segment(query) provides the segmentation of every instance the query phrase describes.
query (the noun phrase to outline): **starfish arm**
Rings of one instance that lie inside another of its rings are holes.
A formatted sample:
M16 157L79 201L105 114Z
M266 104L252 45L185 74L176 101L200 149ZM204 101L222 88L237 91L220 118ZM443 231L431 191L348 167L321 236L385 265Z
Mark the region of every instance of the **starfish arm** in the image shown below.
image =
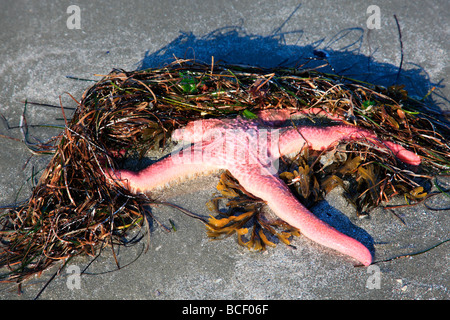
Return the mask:
M278 217L294 227L298 228L303 235L312 240L324 246L331 248L356 259L366 266L371 264L372 260L372 256L369 250L362 244L358 241L338 231L326 223L319 219L294 198L287 186L279 179L272 175L255 175L253 170L246 170L242 168L230 168L229 170L233 175L247 191L264 200L272 210Z
M145 193L157 189L165 187L172 182L180 181L187 178L192 178L203 173L208 173L219 169L214 166L199 162L192 161L192 158L174 157L171 155L159 161L138 172L127 170L107 170L107 178L121 184L124 187L128 189L132 192L140 192ZM188 154L193 154L193 150L188 148Z
M338 125L336 126L319 127L311 126L307 126L290 129L285 132L280 136L279 143L279 154L284 155L295 152L299 152L304 146L306 142L309 147L315 150L323 150L340 141L365 140L370 142L379 147L389 149L403 162L414 165L419 165L421 161L419 156L397 144L387 141L381 141L373 132L353 126L345 125Z
M266 124L271 125L277 125L288 122L293 118L309 116L317 116L326 117L330 119L338 121L342 121L342 119L327 112L321 108L312 108L308 109L301 110L293 109L272 109L262 110L258 112L258 116L261 121Z

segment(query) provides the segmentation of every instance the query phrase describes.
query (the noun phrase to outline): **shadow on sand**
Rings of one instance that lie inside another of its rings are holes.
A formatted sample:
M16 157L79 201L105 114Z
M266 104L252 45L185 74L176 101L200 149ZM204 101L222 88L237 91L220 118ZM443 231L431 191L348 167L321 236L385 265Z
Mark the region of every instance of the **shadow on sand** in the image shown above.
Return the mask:
M272 35L262 36L248 33L240 26L230 26L215 30L203 36L197 36L190 32L182 33L166 46L154 52L145 52L145 56L138 64L138 69L145 69L155 67L159 67L174 61L174 57L186 59L193 59L200 62L210 64L214 56L214 63L239 64L269 68L284 67L305 69L321 67L319 71L327 73L332 73L387 87L396 84L403 84L410 95L415 97L422 98L434 87L438 89L444 87L439 83L431 83L428 75L425 70L416 64L404 61L402 69L395 65L375 61L373 57L362 54L364 46L368 46L367 39L367 30L360 28L350 28L342 30L328 39L323 38L313 43L305 44L302 40L305 34L302 30L286 32L274 31ZM431 107L438 107L431 94L426 103ZM371 48L372 53L377 51L377 48Z

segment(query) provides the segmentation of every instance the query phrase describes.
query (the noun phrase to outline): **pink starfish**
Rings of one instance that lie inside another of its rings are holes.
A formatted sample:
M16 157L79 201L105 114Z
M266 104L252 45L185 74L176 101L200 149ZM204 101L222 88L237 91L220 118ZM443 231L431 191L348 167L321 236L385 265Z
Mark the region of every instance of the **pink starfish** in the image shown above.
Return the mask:
M288 110L271 110L259 112L259 120L231 119L210 119L190 122L184 129L174 130L173 140L185 140L194 144L182 149L138 172L123 170L108 173L111 177L115 177L128 188L134 192L147 192L164 186L168 183L181 178L223 169L227 169L248 192L264 200L277 216L292 226L298 228L303 235L320 244L352 257L367 266L372 263L372 255L366 247L355 239L343 234L319 219L301 204L292 194L283 181L278 178L276 164L280 156L300 151L305 145L314 150L323 150L343 140L363 140L393 153L404 162L414 165L420 164L420 158L415 154L394 143L379 140L374 133L358 127L342 124L331 126L316 126L306 125L294 127L290 126L281 128L280 124L293 116ZM314 114L319 110L313 109L307 113ZM306 113L296 112L294 116Z

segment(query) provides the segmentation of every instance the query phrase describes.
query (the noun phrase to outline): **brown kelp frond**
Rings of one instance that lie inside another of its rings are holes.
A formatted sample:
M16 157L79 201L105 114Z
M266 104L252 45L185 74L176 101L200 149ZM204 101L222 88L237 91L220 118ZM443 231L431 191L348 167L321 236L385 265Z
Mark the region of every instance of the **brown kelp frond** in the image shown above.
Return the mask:
M211 239L220 239L236 234L238 243L243 246L249 249L257 251L265 250L267 246L274 247L279 242L289 245L291 236L299 236L298 230L278 219L268 219L262 211L263 201L246 192L239 183L227 170L221 176L217 189L221 192L221 196L213 198L207 205L211 211L215 213L217 217L211 216L209 220L206 224L207 234ZM219 202L222 200L226 201L226 211L219 210Z
M385 152L357 142L343 143L331 150L319 152L305 150L290 162L290 166L279 175L289 186L291 190L299 199L302 203L309 207L315 204L336 187L341 187L347 200L356 208L358 215L365 215L372 209L390 200L395 196L402 195L412 203L423 200L427 195L426 189L430 189L429 176L414 172L408 169L398 167L397 161L393 155L387 156Z
M450 126L422 102L411 98L401 86L383 88L345 77L321 73L317 70L273 69L227 65L208 65L180 59L162 68L133 71L115 70L104 76L84 93L73 115L64 115L67 125L52 145L34 144L28 138L26 122L22 121L21 129L27 146L35 153L54 152L53 157L27 202L1 212L0 238L1 242L0 265L10 269L0 280L19 281L45 269L54 262L82 253L93 254L98 244L118 239L134 226L141 226L151 215L145 208L150 200L145 196L131 194L119 185L105 183L104 167L122 167L130 156L139 160L151 149L160 150L168 145L173 130L197 119L232 117L256 118L258 110L273 109L297 110L319 108L348 122L372 130L383 139L398 143L420 155L422 163L417 169L401 163L395 157L375 148L370 142L347 143L321 153L301 154L295 159L284 161L290 165L281 176L302 201L310 207L336 185L342 185L348 198L361 213L396 195L405 195L408 201L418 201L424 198L432 177L450 169ZM255 249L262 249L279 241L287 243L290 236L298 233L289 226L266 221L260 200L254 198L227 177L223 177L220 187L229 209L221 218L210 218L208 234L216 239L237 232L239 242Z

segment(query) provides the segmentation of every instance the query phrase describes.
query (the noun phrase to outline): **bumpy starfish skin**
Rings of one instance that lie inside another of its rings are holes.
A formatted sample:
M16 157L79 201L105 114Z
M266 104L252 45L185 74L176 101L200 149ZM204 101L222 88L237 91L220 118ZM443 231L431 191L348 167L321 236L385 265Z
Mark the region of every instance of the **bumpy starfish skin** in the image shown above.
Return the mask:
M319 219L301 204L292 194L284 182L277 177L276 162L280 156L299 151L307 144L310 149L323 150L343 140L361 140L368 141L378 147L391 150L400 160L413 165L420 164L420 158L415 154L394 143L379 140L372 132L353 126L343 124L332 126L303 126L279 128L274 128L273 125L278 125L289 117L285 110L279 111L259 112L259 120L229 119L218 119L200 120L191 122L183 129L174 130L173 139L189 141L193 145L172 154L141 171L137 172L122 170L107 173L134 192L149 192L174 180L216 170L227 169L247 191L264 200L277 216L289 224L299 229L304 236L320 244L352 257L367 266L372 263L372 256L369 250L358 241L338 231ZM270 130L264 130L268 125Z

